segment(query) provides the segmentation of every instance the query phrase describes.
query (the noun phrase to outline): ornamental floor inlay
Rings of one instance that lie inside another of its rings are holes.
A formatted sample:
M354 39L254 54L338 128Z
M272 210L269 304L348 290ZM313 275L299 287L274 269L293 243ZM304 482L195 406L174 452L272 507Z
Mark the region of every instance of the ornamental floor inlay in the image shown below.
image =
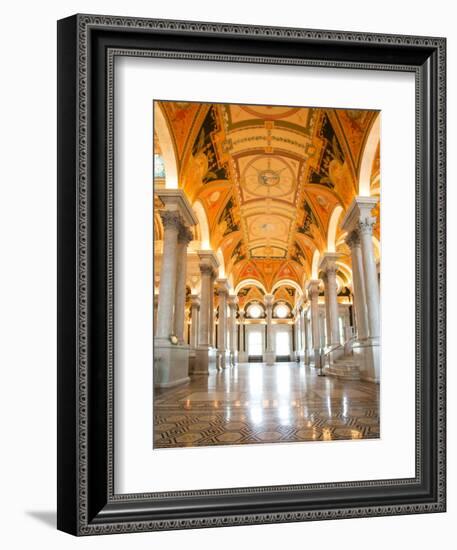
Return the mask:
M154 449L219 445L340 440L349 439L375 439L380 437L379 404L379 385L369 382L340 380L330 377L318 377L314 369L294 363L280 363L270 367L260 363L244 364L205 376L192 377L190 383L176 388L154 391Z

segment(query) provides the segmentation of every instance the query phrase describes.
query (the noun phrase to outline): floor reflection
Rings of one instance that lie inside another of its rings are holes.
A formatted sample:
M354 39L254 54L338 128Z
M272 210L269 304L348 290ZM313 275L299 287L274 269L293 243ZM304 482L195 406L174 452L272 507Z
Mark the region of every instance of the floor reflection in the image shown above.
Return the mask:
M313 369L292 363L280 363L270 367L260 364L245 364L206 376L194 377L188 385L172 389L156 391L154 399L154 448L186 447L191 446L224 445L322 440L369 439L379 438L379 386L368 382L356 381L344 381L329 377L318 377Z

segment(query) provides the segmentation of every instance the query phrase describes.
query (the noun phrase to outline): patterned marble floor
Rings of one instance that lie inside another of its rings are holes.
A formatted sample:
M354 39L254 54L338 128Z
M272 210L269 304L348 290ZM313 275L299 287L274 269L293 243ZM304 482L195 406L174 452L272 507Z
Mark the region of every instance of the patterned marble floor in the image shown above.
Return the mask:
M318 377L314 369L293 363L278 363L271 367L258 364L244 364L206 376L194 377L188 385L154 392L154 448L194 447L199 446L353 439L371 439L380 437L379 408L379 385L367 382L338 380L331 377Z

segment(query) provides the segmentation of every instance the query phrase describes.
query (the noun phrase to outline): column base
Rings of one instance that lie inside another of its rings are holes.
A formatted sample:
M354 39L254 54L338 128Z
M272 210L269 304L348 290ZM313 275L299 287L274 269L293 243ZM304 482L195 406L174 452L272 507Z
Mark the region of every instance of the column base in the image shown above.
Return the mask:
M194 371L196 362L196 352L194 347L190 347L189 354L189 375L192 375Z
M276 358L276 354L275 352L267 351L263 353L263 362L266 363L267 366L273 366L275 362Z
M195 348L195 363L192 375L208 375L212 372L217 371L217 349L207 346L203 346Z
M218 370L222 370L227 368L230 367L230 352L226 350L222 351L217 350L217 368Z
M239 351L238 354L237 362L240 363L247 363L248 361L248 353L244 351Z
M153 379L154 387L165 388L172 387L189 382L189 345L173 345L168 340L156 339L154 343L154 356Z
M230 351L230 366L233 367L238 363L238 351Z
M379 338L367 338L365 339L357 340L353 346L353 354L360 366L360 376L361 380L379 383L380 379L380 345Z
M319 369L324 365L321 365L321 356L320 352L321 352L320 348L316 348L312 350L311 349L310 364L312 364L314 368Z

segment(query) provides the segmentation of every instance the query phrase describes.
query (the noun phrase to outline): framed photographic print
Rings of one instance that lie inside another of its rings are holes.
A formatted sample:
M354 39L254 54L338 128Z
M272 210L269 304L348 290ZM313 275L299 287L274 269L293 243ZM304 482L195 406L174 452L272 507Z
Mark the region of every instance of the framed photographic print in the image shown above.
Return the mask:
M445 39L76 14L58 22L58 303L58 529L77 535L101 534L445 511Z

